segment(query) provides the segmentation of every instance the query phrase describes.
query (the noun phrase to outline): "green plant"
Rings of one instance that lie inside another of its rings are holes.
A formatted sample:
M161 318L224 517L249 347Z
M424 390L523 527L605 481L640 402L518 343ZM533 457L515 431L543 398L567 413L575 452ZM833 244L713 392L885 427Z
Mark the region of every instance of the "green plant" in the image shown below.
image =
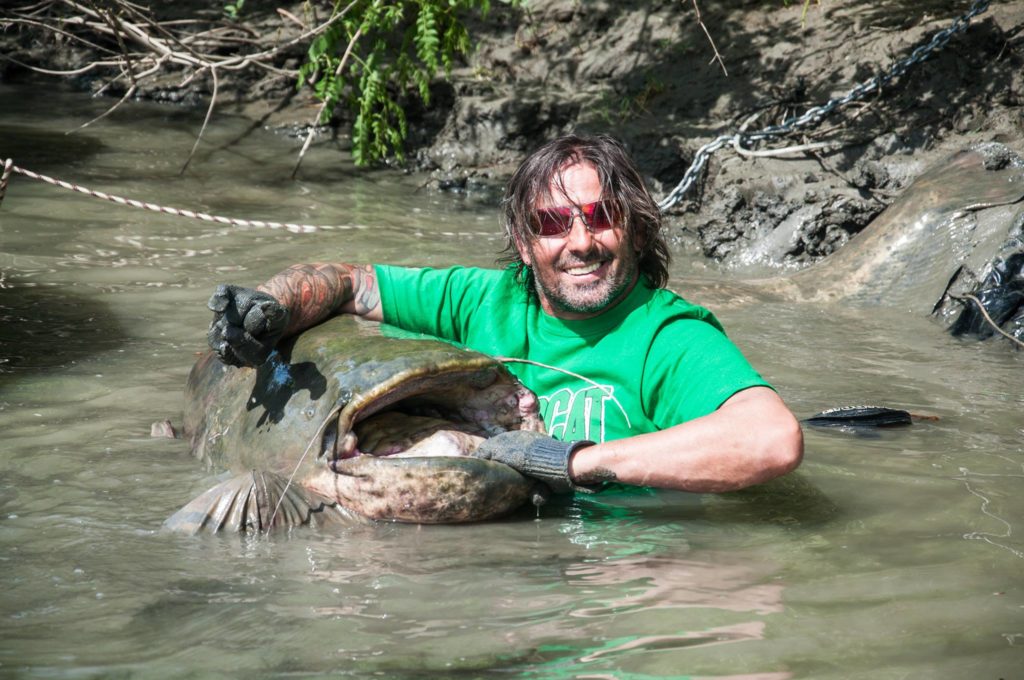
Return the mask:
M235 1L224 6L225 14L232 20L237 20L245 4L245 0L235 0Z
M490 0L336 0L333 10L337 20L310 44L306 63L300 67L298 87L309 85L324 104L319 122L326 123L337 106L345 104L355 116L352 132L354 162L363 165L392 154L402 159L402 145L408 133L403 94L412 88L426 105L430 103L430 82L441 69L448 75L456 58L470 51L470 39L461 15L474 10L486 15L490 8ZM512 0L509 4L518 5L520 0Z

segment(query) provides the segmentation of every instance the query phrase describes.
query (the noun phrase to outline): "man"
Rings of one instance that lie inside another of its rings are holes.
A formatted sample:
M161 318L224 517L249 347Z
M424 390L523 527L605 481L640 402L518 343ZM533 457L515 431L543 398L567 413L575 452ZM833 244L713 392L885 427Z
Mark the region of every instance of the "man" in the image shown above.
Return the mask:
M454 341L481 352L524 360L507 366L539 397L550 437L524 432L503 433L484 442L475 455L501 460L563 492L608 481L697 492L718 492L742 488L787 473L799 465L803 449L801 428L789 409L728 340L714 316L665 289L669 252L661 232L660 213L623 146L611 138L566 136L544 146L525 160L512 178L504 202L509 267L502 270L456 268L441 270L335 264L295 265L253 291L222 285L209 303L215 315L209 342L229 364L261 364L279 338L297 333L336 313L349 313Z

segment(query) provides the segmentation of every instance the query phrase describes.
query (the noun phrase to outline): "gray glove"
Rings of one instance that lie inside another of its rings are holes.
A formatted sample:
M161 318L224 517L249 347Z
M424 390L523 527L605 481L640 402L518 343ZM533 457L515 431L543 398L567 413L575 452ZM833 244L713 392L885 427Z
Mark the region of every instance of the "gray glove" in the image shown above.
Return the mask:
M257 366L264 363L289 324L289 311L271 295L251 289L227 284L220 284L206 306L215 313L208 332L208 343L224 363L236 366Z
M476 457L497 461L508 465L524 475L545 482L554 493L570 493L576 490L593 491L593 489L575 484L569 476L568 466L571 456L580 449L595 444L586 440L563 442L536 432L519 430L501 433L484 441L473 454Z

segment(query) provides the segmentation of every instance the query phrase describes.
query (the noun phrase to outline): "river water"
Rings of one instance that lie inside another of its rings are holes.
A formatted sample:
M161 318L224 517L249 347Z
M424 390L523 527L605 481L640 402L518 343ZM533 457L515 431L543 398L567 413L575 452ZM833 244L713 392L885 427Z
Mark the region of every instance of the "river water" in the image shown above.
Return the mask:
M63 134L102 112L109 102L1 86L0 155L23 167L121 195L210 213L344 227L308 233L224 226L124 208L15 175L0 214L0 677L79 678L221 677L852 678L1013 678L1024 674L1024 421L1021 384L1024 355L998 343L962 344L930 321L894 308L763 304L719 313L731 336L801 417L838 404L881 403L939 417L868 437L815 429L806 433L806 460L798 473L760 488L720 496L662 492L599 495L498 522L461 526L416 526L384 523L257 537L181 537L160 532L163 519L211 483L214 474L189 456L183 441L149 438L150 422L168 417L180 424L183 381L206 337L206 299L219 281L253 285L296 261L341 260L423 265L490 265L501 244L494 202L419 189L421 178L353 169L325 146L313 149L297 181L289 180L296 144L233 119L217 119L185 175L178 174L201 122L193 111L134 104L74 135ZM707 267L682 255L673 266L680 278Z

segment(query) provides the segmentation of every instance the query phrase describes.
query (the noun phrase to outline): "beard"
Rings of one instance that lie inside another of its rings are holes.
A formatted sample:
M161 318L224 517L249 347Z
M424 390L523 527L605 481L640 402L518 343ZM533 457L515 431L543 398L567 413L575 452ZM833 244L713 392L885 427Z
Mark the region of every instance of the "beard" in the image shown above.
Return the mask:
M565 253L556 264L553 270L542 272L534 271L534 285L539 298L546 299L555 310L568 313L594 315L606 309L621 298L637 279L638 269L638 257L628 237L620 243L618 256L614 258L608 250L597 245L581 257ZM611 261L611 269L600 280L577 283L565 280L558 272L570 268L605 261Z

